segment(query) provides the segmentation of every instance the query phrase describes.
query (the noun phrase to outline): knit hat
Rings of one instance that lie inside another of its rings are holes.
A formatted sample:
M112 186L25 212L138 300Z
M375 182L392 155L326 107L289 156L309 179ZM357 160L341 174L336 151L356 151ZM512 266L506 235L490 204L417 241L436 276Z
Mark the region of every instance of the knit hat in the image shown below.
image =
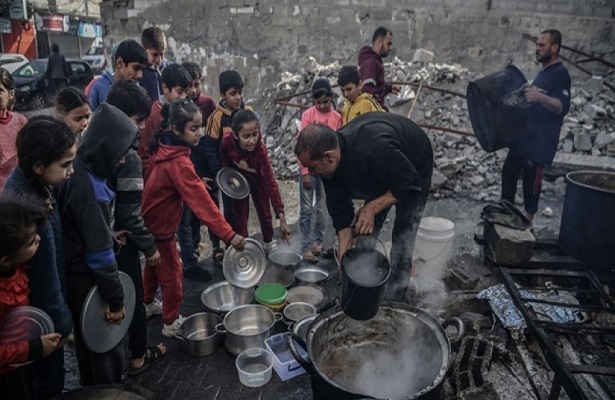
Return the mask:
M239 73L235 71L231 70L223 71L219 76L219 88L221 93L225 93L229 89L234 87L239 90L243 89L244 83Z
M312 86L312 96L315 98L321 97L323 95L332 96L332 89L329 80L326 78L320 78L315 80Z

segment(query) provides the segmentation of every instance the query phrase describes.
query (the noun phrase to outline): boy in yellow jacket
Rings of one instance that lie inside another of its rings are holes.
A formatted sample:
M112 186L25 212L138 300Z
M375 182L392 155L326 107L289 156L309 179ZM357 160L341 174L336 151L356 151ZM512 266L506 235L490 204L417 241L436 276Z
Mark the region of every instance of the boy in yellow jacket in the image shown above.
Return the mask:
M361 87L362 83L360 78L360 74L357 68L353 66L343 66L339 73L337 82L341 89L343 95L347 100L343 105L341 113L342 117L342 125L345 125L357 116L370 112L379 111L384 111L380 105L371 94L362 92Z

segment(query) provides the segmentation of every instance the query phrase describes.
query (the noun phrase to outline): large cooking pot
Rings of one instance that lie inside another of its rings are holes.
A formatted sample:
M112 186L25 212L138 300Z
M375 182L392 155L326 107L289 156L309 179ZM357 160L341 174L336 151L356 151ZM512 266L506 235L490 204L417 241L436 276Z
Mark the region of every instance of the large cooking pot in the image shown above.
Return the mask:
M183 321L180 327L180 334L174 336L182 341L185 350L190 356L197 357L202 357L210 355L216 352L221 345L222 337L216 330L216 325L221 322L221 318L215 314L205 312L201 312L190 316Z
M605 272L615 267L615 204L615 172L597 171L577 171L566 174L567 183L559 237L559 245L563 251L594 269Z
M348 318L338 306L317 317L309 326L306 343L309 362L304 361L299 355L294 340L289 341L291 351L299 363L311 373L314 399L358 399L369 398L422 399L439 399L442 383L451 362L451 346L443 327L433 317L421 310L402 303L384 303L375 317L367 321L359 321ZM456 343L464 334L463 322L456 317L444 322L445 327L451 324L456 325L458 332Z
M231 285L228 281L221 281L211 285L204 289L201 295L201 300L207 309L217 314L222 315L238 306L239 306L251 303L254 299L254 290L251 288L242 288Z
M265 339L269 337L273 331L274 326L276 322L282 319L282 315L274 312L262 305L243 305L235 308L227 313L224 318L222 324L216 325L216 332L226 334L225 341L225 346L230 353L236 356L248 348L265 348Z

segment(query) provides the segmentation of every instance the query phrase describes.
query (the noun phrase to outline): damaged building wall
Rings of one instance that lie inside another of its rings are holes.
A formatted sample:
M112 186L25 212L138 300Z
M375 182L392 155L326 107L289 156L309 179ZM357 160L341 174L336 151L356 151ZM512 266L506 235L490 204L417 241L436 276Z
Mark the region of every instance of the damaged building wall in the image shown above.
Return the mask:
M533 63L532 44L520 36L525 32L535 34L547 27L559 28L563 32L565 44L602 56L613 54L615 47L614 0L550 0L546 1L474 0L325 0L312 1L300 0L237 0L215 1L181 0L154 2L148 7L138 1L120 1L108 0L101 3L102 20L107 29L106 44L108 49L127 37L138 38L142 29L152 25L160 26L166 33L169 43L169 57L176 61L192 60L204 66L204 90L215 95L217 91L217 77L220 71L229 68L237 69L245 78L248 97L257 96L259 90L277 81L281 71L300 69L310 55L320 62L336 60L345 63L355 63L359 47L369 42L373 31L378 25L385 25L394 32L394 50L391 56L410 61L416 48L425 48L435 53L435 62L459 63L477 72L492 73L511 61L522 66Z

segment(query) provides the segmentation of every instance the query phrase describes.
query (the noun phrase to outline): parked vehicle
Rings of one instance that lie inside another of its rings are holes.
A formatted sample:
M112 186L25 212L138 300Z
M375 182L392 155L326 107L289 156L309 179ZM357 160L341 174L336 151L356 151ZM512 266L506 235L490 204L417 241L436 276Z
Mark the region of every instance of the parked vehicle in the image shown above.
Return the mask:
M89 63L92 69L95 74L101 74L105 71L106 67L106 60L104 55L103 46L98 46L94 47L91 47L81 59Z
M18 69L12 75L15 81L16 93L16 108L22 108L40 109L43 108L52 101L55 95L45 76L48 60L46 59L37 59L29 62ZM67 60L70 75L68 84L79 88L83 90L88 83L92 80L94 75L90 66L87 62L80 60Z
M0 67L5 69L11 74L20 67L27 63L29 60L25 56L20 54L6 53L0 53Z

